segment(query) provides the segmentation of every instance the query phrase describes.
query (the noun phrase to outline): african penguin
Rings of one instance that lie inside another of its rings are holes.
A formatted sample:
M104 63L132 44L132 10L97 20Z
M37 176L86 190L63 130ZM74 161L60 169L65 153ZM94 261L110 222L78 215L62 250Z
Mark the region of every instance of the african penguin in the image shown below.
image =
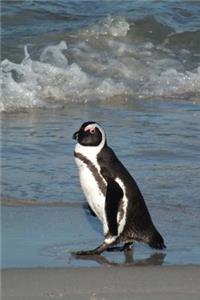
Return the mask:
M102 244L98 247L92 250L75 252L79 255L84 255L99 254L108 249L109 247L122 242L124 245L123 250L131 249L131 245L135 241L143 242L156 249L164 249L165 245L162 237L155 227L153 223L143 197L134 179L116 156L112 149L108 147L104 130L98 123L91 121L83 124L78 131L73 134L73 139L77 140L74 153L75 160L79 170L80 182L83 191L90 207L102 223L105 238Z

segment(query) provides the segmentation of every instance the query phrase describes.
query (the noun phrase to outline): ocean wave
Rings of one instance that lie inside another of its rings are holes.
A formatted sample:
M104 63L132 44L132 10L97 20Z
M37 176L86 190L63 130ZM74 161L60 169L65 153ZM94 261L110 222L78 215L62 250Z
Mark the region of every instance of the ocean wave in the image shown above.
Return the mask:
M99 101L115 101L119 99L126 101L135 99L162 98L181 98L195 101L199 99L200 93L200 67L198 63L194 63L194 54L190 48L173 49L171 45L175 35L170 31L163 35L163 39L158 38L150 39L150 32L145 36L138 35L138 25L130 22L123 17L113 17L109 16L103 20L79 31L74 35L73 42L63 41L54 45L48 45L40 52L38 60L33 60L26 45L24 49L24 58L19 64L6 59L1 62L1 79L2 93L0 103L0 111L5 112L27 110L38 108L66 105L71 102L85 103ZM187 33L188 38L192 37Z

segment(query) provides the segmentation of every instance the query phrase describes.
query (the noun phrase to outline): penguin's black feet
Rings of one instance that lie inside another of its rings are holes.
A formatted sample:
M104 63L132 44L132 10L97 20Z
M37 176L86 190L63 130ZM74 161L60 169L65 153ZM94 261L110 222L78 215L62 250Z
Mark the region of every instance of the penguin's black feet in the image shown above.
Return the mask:
M109 245L105 243L102 244L98 247L94 249L90 250L86 250L74 252L73 254L78 256L95 255L99 255L109 247Z
M131 251L132 249L132 244L134 243L125 243L124 246L116 246L110 247L105 251L112 252L122 252Z
M123 247L119 246L112 246L114 247L110 247L105 251L110 252L119 252L123 251Z
M131 242L127 243L125 243L123 247L123 250L121 251L129 252L127 251L132 251L132 247L133 243Z
M73 252L74 255L81 256L86 256L100 254L96 252L95 253L95 249L91 250L85 250L81 251Z

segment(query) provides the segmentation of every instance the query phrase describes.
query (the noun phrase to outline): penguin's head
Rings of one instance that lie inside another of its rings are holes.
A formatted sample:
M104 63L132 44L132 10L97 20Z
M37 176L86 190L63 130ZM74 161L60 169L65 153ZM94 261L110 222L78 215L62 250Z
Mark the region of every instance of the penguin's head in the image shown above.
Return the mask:
M91 121L83 123L79 130L74 133L73 135L73 139L77 140L80 145L88 147L86 146L89 146L96 147L101 145L103 147L106 143L106 136L104 131L102 127L97 123L93 121Z

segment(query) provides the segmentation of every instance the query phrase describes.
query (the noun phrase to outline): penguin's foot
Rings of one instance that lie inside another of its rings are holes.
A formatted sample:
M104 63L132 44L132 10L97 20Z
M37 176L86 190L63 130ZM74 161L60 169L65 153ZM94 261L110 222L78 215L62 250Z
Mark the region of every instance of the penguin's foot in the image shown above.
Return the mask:
M133 243L131 242L127 243L125 243L123 247L123 250L121 251L129 252L127 251L132 251L132 247Z
M79 251L72 253L75 255L81 256L92 255L99 255L109 247L109 245L105 243L102 244L96 248L91 250L87 250Z
M132 249L132 244L134 243L126 243L122 246L118 246L110 247L105 251L112 252L116 252L131 251Z
M105 251L110 252L119 252L123 251L123 247L119 246L112 246L114 247L110 247Z
M91 250L85 250L74 252L73 253L74 255L81 256L86 256L99 254L100 253L96 253L95 250L95 249Z

